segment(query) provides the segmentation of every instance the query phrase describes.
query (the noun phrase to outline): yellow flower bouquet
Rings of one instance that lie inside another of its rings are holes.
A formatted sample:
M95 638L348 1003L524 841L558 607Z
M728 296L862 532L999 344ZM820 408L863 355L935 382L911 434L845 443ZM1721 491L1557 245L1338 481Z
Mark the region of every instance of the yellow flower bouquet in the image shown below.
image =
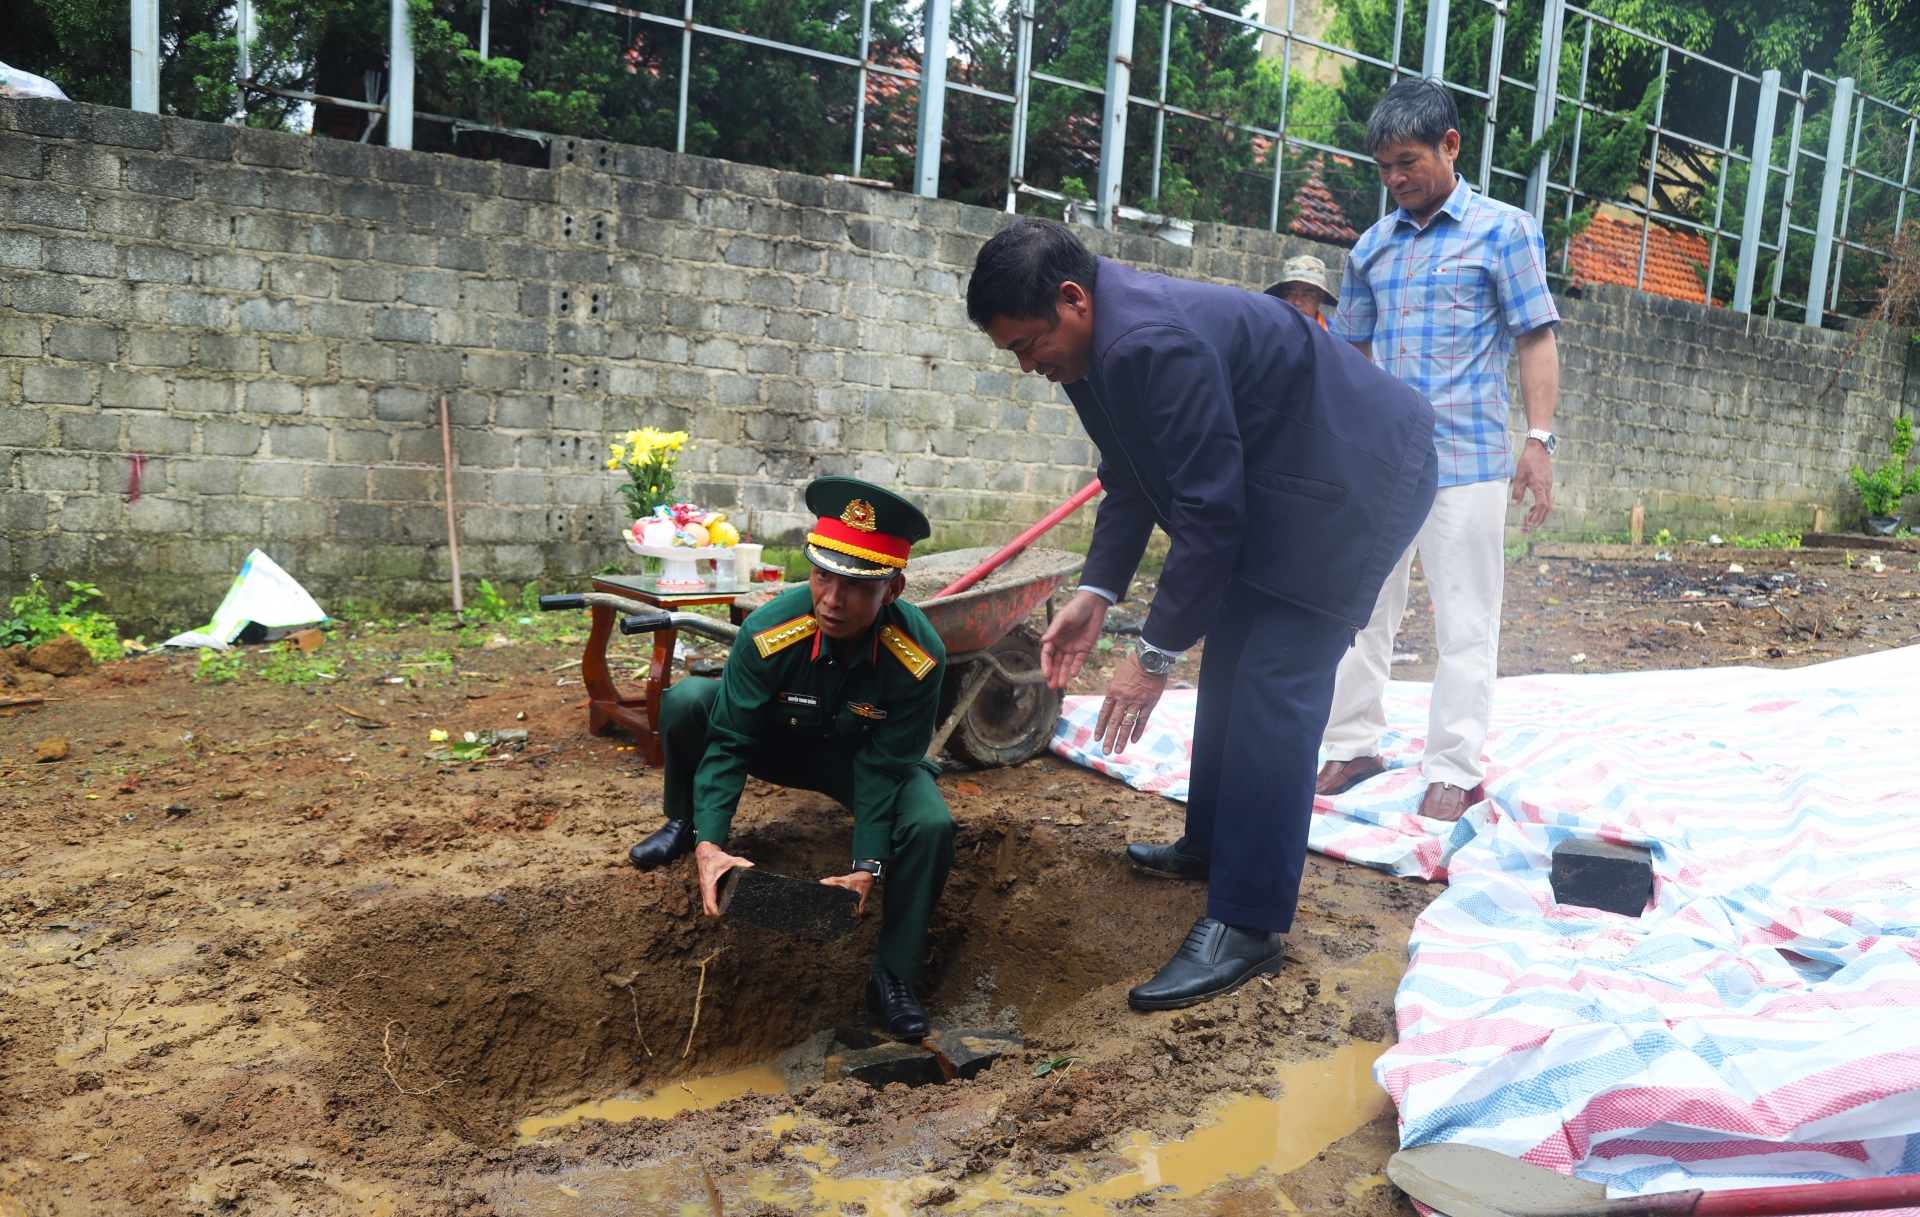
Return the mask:
M636 519L652 515L657 506L672 504L675 487L675 470L678 454L689 445L686 431L666 432L650 427L630 431L610 445L611 455L607 463L607 469L625 469L629 483L620 487L620 492L627 501L631 515Z

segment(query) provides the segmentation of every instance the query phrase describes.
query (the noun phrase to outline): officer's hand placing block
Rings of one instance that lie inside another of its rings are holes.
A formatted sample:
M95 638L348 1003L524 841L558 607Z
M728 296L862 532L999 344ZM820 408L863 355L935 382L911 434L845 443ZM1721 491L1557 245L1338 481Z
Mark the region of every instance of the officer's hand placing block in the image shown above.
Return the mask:
M717 903L721 916L819 940L833 940L851 935L857 927L856 911L860 899L853 891L808 880L778 875L757 868L735 867L722 879Z
M1652 893L1651 852L1645 848L1586 839L1567 839L1558 844L1552 853L1551 881L1555 902L1599 909L1631 917L1641 916Z

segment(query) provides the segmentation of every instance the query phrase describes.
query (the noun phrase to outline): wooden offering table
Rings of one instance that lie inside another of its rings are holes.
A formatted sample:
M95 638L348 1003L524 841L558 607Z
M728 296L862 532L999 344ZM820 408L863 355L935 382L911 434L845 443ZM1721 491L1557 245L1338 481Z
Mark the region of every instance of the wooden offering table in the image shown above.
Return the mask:
M591 628L582 658L582 678L589 695L589 731L602 737L622 728L633 735L648 766L661 767L663 759L657 728L661 696L669 685L678 631L670 627L653 632L653 649L644 695L624 697L614 683L605 652L620 615L617 609L601 605L591 605ZM771 585L728 582L687 591L660 591L655 575L597 575L592 578L592 590L641 602L670 612L697 605L722 604L732 606L736 598ZM741 615L736 610L730 614L737 625Z

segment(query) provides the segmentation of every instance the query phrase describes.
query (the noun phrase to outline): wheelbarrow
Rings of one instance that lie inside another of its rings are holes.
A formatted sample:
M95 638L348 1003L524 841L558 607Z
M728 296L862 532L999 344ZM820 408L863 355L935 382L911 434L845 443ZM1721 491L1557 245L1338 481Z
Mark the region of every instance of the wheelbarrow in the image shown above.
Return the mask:
M1045 750L1060 716L1061 694L1046 687L1041 670L1039 636L1023 623L1044 602L1051 611L1051 595L1085 564L1082 556L1068 551L1027 548L967 589L942 597L938 593L996 551L983 547L934 554L908 561L905 599L925 612L949 653L940 698L940 724L930 744L928 756L943 750L975 768L1017 765ZM619 628L625 634L684 631L731 645L740 627L696 613L678 612L604 591L541 597L543 610L594 608L620 613ZM638 735L650 763L659 764L657 735L630 710L617 721ZM745 616L791 585L776 585L731 598L736 619ZM647 707L653 711L671 676L657 661L649 680Z

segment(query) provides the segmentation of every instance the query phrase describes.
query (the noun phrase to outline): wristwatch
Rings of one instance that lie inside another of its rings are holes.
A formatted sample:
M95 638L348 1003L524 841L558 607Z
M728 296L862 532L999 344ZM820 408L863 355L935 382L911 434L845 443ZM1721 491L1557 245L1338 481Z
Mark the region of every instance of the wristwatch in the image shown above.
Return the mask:
M1150 675L1159 676L1167 674L1182 656L1180 653L1167 652L1154 647L1143 640L1140 642L1137 659L1143 671Z
M877 882L883 877L884 864L880 861L872 859L856 860L852 866L852 873L867 873L873 876Z
M1526 438L1540 441L1550 457L1554 455L1557 445L1556 436L1550 431L1535 428L1526 431Z

